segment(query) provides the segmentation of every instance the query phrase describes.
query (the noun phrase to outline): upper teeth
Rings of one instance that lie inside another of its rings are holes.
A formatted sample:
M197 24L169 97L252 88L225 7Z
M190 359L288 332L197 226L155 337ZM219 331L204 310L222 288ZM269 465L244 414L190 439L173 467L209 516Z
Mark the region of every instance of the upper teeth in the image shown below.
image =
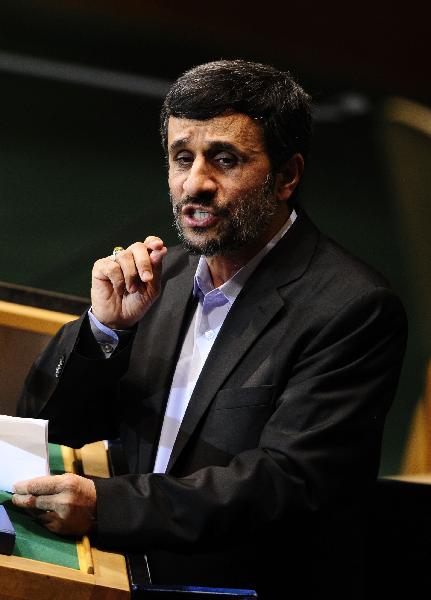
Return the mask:
M208 217L209 215L209 213L205 211L195 210L193 215L195 219L204 219Z

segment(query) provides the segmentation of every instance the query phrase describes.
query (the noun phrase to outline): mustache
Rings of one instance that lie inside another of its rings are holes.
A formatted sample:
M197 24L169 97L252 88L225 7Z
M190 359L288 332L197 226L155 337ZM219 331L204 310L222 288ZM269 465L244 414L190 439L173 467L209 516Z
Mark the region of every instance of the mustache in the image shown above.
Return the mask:
M226 208L217 208L213 200L215 196L212 194L203 193L195 196L186 195L182 200L176 202L173 197L171 193L170 195L171 201L175 215L179 215L183 208L189 205L198 205L204 207L213 209L213 214L219 216L223 216L228 214L229 210Z

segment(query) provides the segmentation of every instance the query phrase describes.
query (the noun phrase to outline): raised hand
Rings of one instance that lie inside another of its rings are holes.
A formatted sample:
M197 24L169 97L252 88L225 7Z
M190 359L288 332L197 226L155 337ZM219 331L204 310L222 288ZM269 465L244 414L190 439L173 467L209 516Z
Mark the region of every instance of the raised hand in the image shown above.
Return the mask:
M94 265L92 273L92 288L91 292L92 306L92 312L99 321L112 329L126 329L133 326L145 313L160 293L162 262L167 250L162 240L155 236L149 236L142 242L136 242L124 250L117 253L114 260L110 257L99 259Z

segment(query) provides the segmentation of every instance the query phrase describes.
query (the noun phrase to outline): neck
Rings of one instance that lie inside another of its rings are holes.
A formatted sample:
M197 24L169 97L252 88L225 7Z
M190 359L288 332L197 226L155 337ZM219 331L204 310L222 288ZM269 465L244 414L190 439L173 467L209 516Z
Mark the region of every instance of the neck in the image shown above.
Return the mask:
M214 287L219 287L234 276L239 270L243 266L249 261L243 257L237 256L233 256L232 254L228 256L214 256L206 258Z

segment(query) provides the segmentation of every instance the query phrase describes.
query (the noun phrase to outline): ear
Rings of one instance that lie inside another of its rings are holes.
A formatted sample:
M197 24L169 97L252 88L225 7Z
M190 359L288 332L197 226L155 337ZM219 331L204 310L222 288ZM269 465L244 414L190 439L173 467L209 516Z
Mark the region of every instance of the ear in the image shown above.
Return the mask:
M298 185L302 176L304 168L304 159L300 153L296 153L287 161L283 164L276 175L276 181L275 188L277 201L288 201L291 196Z

